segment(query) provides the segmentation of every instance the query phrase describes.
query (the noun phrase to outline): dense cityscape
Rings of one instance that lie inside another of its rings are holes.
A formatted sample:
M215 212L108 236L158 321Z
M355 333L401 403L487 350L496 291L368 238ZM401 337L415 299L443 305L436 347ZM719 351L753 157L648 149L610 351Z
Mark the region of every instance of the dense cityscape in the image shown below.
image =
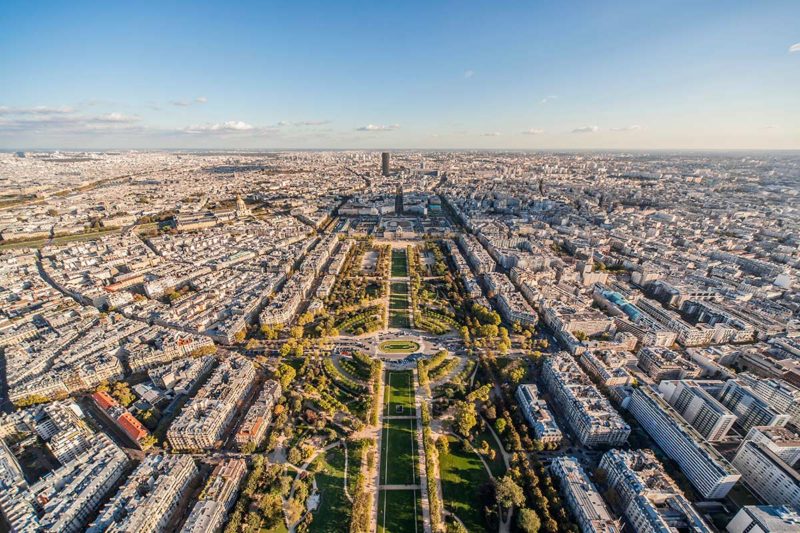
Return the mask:
M0 532L477 532L615 533L622 532L800 532L800 157L796 152L538 151L199 151L32 151L0 153Z

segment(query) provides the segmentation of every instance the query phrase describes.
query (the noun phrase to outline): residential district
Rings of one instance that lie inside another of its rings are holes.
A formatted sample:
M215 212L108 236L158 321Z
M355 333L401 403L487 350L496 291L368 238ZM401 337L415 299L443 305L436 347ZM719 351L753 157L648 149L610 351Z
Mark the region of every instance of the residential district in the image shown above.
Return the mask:
M160 152L0 152L0 532L481 532L800 532L800 158L790 153L749 154L426 152Z

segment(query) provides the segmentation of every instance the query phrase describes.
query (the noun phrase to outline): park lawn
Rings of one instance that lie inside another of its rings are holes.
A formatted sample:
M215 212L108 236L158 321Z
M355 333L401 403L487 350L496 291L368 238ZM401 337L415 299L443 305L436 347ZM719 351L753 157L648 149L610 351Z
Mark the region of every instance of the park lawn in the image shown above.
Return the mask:
M410 328L410 321L408 313L406 310L400 311L394 310L390 312L389 321L389 327L394 328L402 329L406 329Z
M344 490L344 469L345 465L344 450L341 446L328 451L323 459L317 459L324 461L324 467L315 477L320 493L320 503L318 509L314 512L313 519L308 531L322 533L333 533L341 530L341 524L349 524L352 505L345 495Z
M413 376L411 371L387 371L385 374L385 414L391 416L402 415L406 416L416 414L415 405L415 395L412 381ZM398 411L398 406L402 407L402 412Z
M406 251L402 249L393 249L391 259L391 277L407 277L408 275Z
M440 476L445 508L458 516L465 525L468 531L485 531L485 526L481 510L481 504L475 500L481 486L491 479L479 457L468 448L463 447L461 441L451 436L449 453L440 455L439 459L440 467Z
M385 419L381 441L382 450L380 480L381 484L390 485L404 485L417 484L419 480L417 475L418 459L417 452L416 419Z
M501 450L496 440L488 428L482 432L478 433L472 443L475 448L480 450L482 446L482 441L486 441L495 452L495 460L490 460L489 456L483 456L485 460L488 464L492 473L496 477L500 477L505 474L506 468L502 456Z
M417 342L410 340L394 340L390 341L384 341L379 346L380 350L387 353L411 353L419 350L420 346Z
M395 328L410 328L410 321L408 311L408 284L405 282L393 282L390 287L389 310L389 326Z
M416 490L391 490L389 491L381 491L379 496L378 523L377 532L382 533L418 533L423 531L421 512L420 492Z
M408 284L405 282L391 282L390 303L390 309L407 309L408 305Z

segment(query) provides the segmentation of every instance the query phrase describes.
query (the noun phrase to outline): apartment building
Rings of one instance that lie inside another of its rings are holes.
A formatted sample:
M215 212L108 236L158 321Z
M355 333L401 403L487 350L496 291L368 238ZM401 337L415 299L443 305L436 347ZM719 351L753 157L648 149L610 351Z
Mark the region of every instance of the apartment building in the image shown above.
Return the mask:
M705 498L717 499L724 498L741 476L725 458L705 441L702 435L693 428L663 399L649 387L644 386L635 389L627 405L628 410L634 415L641 425L668 456L676 462L690 481Z
M120 532L134 533L155 533L164 531L180 501L183 497L191 482L199 473L192 457L187 455L147 455L110 501L105 504L97 517L87 530L88 533Z
M548 391L572 430L584 446L599 446L603 445L618 446L626 442L631 430L629 425L622 419L610 403L596 388L574 360L563 352L549 358L544 362L542 372L542 381Z
M198 450L214 448L225 433L239 403L247 393L255 377L255 368L249 360L240 356L232 356L223 361L213 372L207 381L190 402L186 404L168 431L167 438L172 448L176 450Z
M280 397L282 391L280 383L274 380L268 380L264 384L258 397L248 410L234 437L234 441L239 448L251 443L258 446L263 439L267 428L272 418L272 410Z
M781 412L774 406L764 399L741 379L732 379L727 381L718 395L718 400L737 416L737 423L744 431L748 431L755 426L785 426L790 419L789 415Z
M644 449L627 451L615 449L605 453L600 462L599 467L606 475L606 484L617 495L620 507L633 531L640 533L671 533L676 530L698 533L710 533L714 531L703 519L668 475L651 450Z
M559 479L562 494L566 504L572 513L582 533L619 533L621 529L618 523L613 517L600 494L578 461L572 457L562 456L553 460L550 467L552 474Z
M707 440L711 442L722 440L726 437L736 420L736 416L716 399L711 391L721 389L724 383L720 381L666 380L660 383L658 389L668 403Z
M741 474L743 480L763 501L773 505L785 505L800 507L800 473L789 465L771 450L769 446L763 443L756 441L745 440L738 450L732 462Z
M239 487L247 472L247 466L244 459L226 459L215 467L183 527L181 533L213 533L220 530L224 524L225 518L235 503Z
M800 510L786 506L743 506L726 526L727 533L785 533L800 530Z
M538 387L534 384L522 384L517 387L516 396L524 416L533 429L537 439L544 443L552 443L559 444L563 436L552 414L545 401L540 398Z

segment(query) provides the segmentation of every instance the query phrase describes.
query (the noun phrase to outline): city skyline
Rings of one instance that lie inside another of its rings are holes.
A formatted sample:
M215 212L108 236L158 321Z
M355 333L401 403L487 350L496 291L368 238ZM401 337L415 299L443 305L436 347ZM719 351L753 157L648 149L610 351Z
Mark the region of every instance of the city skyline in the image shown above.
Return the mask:
M722 9L713 2L655 2L645 6L621 1L610 8L584 3L569 6L407 3L402 6L343 4L268 5L245 3L224 9L211 3L137 7L76 5L7 5L0 32L0 73L6 81L0 89L0 148L7 149L353 149L671 150L800 149L800 106L795 92L800 78L800 35L792 24L800 14L800 6L792 2L751 3L731 2Z

